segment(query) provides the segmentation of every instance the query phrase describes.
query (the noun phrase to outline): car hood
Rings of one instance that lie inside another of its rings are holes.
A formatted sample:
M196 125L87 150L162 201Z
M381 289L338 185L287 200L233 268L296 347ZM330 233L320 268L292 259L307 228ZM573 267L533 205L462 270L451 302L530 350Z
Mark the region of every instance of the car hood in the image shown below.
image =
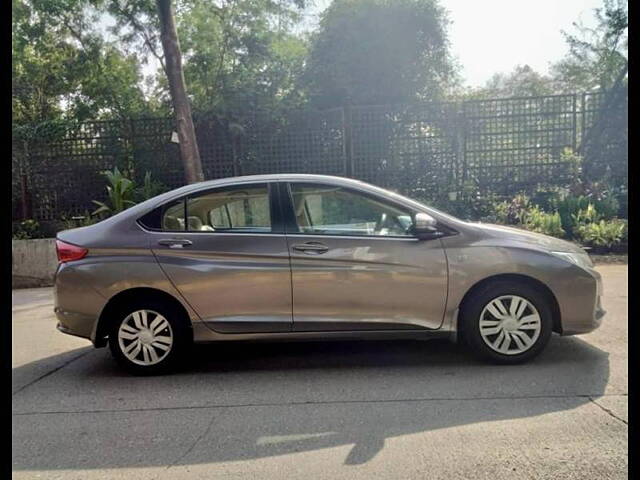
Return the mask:
M519 243L549 251L581 253L585 253L585 250L573 243L553 237L516 228L499 225L476 223L472 223L473 227L477 229L486 236L502 240L502 241Z

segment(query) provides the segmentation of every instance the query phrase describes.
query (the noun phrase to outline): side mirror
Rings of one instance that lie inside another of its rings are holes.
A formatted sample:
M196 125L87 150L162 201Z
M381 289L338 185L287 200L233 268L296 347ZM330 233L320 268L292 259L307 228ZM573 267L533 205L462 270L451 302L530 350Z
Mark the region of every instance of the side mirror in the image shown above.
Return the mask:
M436 219L425 213L420 212L415 215L412 229L415 236L422 239L434 238L440 235L437 229L437 223Z

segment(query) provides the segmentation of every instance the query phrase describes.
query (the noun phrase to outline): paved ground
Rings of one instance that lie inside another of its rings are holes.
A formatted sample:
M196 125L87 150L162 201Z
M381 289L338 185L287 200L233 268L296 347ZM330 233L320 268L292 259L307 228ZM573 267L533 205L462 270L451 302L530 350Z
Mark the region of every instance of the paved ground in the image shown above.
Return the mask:
M460 348L445 342L372 342L230 345L195 349L190 370L167 377L139 378L127 376L116 369L105 349L95 350L84 341L55 331L50 288L13 291L13 478L81 479L110 478L166 479L185 478L293 478L308 479L337 478L496 479L627 478L627 266L603 264L605 324L593 334L571 338L553 337L547 350L531 364L513 367L490 366L478 363Z

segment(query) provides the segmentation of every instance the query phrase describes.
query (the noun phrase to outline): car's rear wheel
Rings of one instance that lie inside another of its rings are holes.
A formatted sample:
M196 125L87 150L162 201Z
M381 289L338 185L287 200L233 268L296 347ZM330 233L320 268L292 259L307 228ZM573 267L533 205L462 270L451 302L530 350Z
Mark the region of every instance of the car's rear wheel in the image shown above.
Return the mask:
M170 305L159 301L143 301L132 305L124 306L115 313L109 334L109 347L116 361L124 368L133 374L152 374L165 373L178 365L190 340L187 320L182 312Z
M511 364L524 362L538 355L544 348L548 342L552 333L552 315L549 300L543 292L533 286L522 282L498 281L486 285L474 294L462 307L460 313L463 338L472 351L479 357L498 363Z

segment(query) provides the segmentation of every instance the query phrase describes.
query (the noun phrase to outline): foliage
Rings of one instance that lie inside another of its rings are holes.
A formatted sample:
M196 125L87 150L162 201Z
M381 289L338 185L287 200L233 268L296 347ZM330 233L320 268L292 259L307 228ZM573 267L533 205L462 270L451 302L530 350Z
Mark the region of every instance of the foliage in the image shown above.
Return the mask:
M506 219L508 224L522 224L525 222L530 205L530 201L528 196L524 194L516 194L513 198L507 205L506 210Z
M147 200L167 191L167 187L160 182L151 178L151 172L147 171L144 177L143 185L134 189L134 197L138 203Z
M522 223L524 227L528 230L547 235L554 236L559 238L563 237L565 233L562 227L560 215L556 212L552 213L547 213L534 206L527 211Z
M491 213L480 220L499 224L514 225L532 231L561 238L564 237L575 240L586 246L610 249L626 242L628 233L627 220L616 218L618 208L614 197L573 195L562 189L541 189L533 194L530 199L526 194L517 194L509 201L498 201L493 203ZM441 207L448 211L453 210Z
M603 247L610 248L626 241L628 228L626 220L616 219L610 220L601 220L597 222L586 223L578 226L576 232L576 237L583 245L595 247Z
M118 213L135 204L132 199L134 192L134 183L130 180L121 174L116 166L113 171L107 171L103 172L109 183L106 188L107 189L108 203L101 202L96 200L92 200L99 208L94 211L91 215L99 215L103 214L112 215Z
M548 210L557 210L561 217L563 226L569 237L573 236L575 226L584 221L590 221L590 215L595 215L596 211L598 219L602 218L609 219L617 216L620 210L618 201L610 192L599 194L592 190L586 189L587 195L576 195L564 192L559 194L551 200L546 208Z
M226 117L251 113L256 109L271 110L298 107L302 97L296 83L306 55L305 41L295 30L302 19L301 12L305 5L304 0L229 0L222 2L211 0L184 0L176 4L176 23L183 59L184 74L194 111L211 111ZM169 110L169 93L159 35L159 24L154 0L131 2L108 0L105 7L116 22L111 31L128 48L139 53L144 62L152 61L158 68L156 74L147 79L150 86L147 90L148 96L159 99L161 108Z
M28 219L13 225L12 239L18 240L44 238L39 222L33 219Z
M568 236L571 237L574 235L574 230L581 211L584 211L591 205L588 198L584 196L578 196L568 195L557 202L554 206L557 210L561 218L562 224Z
M609 89L617 82L621 74L626 76L628 53L628 9L627 0L605 0L602 8L595 9L596 23L595 27L588 27L580 23L573 23L575 33L562 32L569 47L569 52L567 56L552 66L552 72L559 85L559 89L565 91Z
M529 65L517 65L511 73L496 73L487 81L483 87L471 89L465 97L469 99L481 98L508 97L521 97L551 95L555 93L554 82L552 78L541 74L532 69Z
M84 210L86 211L81 215L69 217L65 215L61 218L60 222L61 226L60 230L64 230L93 225L99 221L96 217L91 214L88 210Z
M12 100L13 122L17 124L38 124L42 122L72 118L77 121L109 117L122 117L138 113L145 109L146 103L140 87L139 63L137 57L122 52L115 43L107 41L96 28L98 13L89 0L14 0L12 12Z
M235 0L218 5L211 2L196 1L186 2L177 18L183 52L185 56L185 77L194 100L200 111L214 110L222 113L235 112L247 113L256 110L276 111L283 108L293 108L300 105L301 99L296 83L303 66L307 50L304 41L293 33L293 29L301 20L299 8L292 2L276 2L269 0Z
M318 31L313 36L304 81L308 88L311 102L321 108L347 104L391 104L422 100L433 100L442 96L445 91L456 83L456 69L449 51L447 32L448 21L445 12L436 0L399 0L392 2L384 0L340 0L332 3L323 13Z
M578 227L582 226L587 224L594 223L601 219L601 215L597 211L593 204L589 203L585 209L578 210L578 214L572 215L572 220L574 225Z

